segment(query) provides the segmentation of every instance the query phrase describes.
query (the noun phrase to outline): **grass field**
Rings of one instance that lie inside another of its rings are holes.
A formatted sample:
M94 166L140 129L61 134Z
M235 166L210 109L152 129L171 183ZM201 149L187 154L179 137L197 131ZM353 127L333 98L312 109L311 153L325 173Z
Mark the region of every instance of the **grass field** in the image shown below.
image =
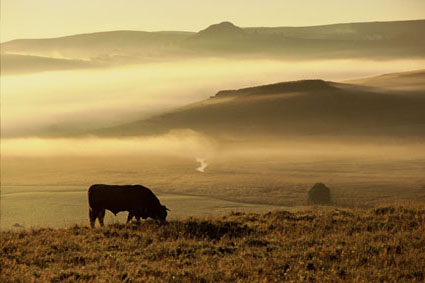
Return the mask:
M345 282L349 281L364 282L422 282L425 278L425 207L414 205L380 207L367 210L326 208L296 212L278 211L261 214L234 213L219 217L179 220L160 226L151 220L138 225L134 222L128 226L116 224L94 229L77 225L62 229L35 229L18 232L1 232L0 282L28 282L32 281L71 282L77 281L106 282L124 281L129 282L278 282Z
M267 154L262 158L208 159L208 166L203 174L195 170L200 164L190 157L154 157L147 155L118 157L2 157L2 186L53 187L77 186L86 190L90 185L98 183L111 184L142 184L152 189L156 193L179 194L208 197L236 202L286 206L301 206L306 204L307 191L317 182L324 182L331 190L334 204L345 207L373 207L378 204L396 202L401 200L425 202L425 160L421 158L389 159L385 156L370 158L328 158L316 157L315 153L307 157L292 158Z

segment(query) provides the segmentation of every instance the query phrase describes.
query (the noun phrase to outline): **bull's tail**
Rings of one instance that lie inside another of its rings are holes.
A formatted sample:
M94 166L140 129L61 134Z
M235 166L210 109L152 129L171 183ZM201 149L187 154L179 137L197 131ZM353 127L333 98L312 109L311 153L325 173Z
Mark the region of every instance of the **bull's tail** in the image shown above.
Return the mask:
M93 192L96 186L97 185L92 185L88 190L88 198L89 206L92 207L93 207Z
M99 213L100 212L95 203L95 200L93 195L97 185L92 185L88 190L88 195L89 213L89 218L91 227L94 228L96 219L97 218L100 216ZM102 218L102 223L103 221L103 216ZM99 220L100 222L100 217Z

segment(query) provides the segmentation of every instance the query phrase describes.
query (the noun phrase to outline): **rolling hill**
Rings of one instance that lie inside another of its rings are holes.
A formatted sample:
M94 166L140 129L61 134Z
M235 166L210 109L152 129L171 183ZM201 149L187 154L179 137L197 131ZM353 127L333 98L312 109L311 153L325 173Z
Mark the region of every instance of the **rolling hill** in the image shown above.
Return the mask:
M415 21L381 22L357 23L339 24L319 26L303 27L239 28L228 22L224 22L210 27L191 36L185 41L183 45L200 53L228 55L251 55L289 59L336 58L373 58L377 59L406 58L416 58L425 56L425 40L417 34L425 28L425 20Z
M232 90L220 91L215 95L206 100L151 118L97 131L93 134L104 136L130 136L162 134L175 129L189 129L203 133L209 136L231 138L263 138L271 136L291 137L308 136L362 136L425 137L425 94L424 90L407 95L403 92L377 92L374 88L370 89L363 86L319 80L303 80Z
M30 73L34 72L56 70L65 70L87 68L91 68L103 66L101 64L94 62L87 61L76 59L66 59L54 58L39 56L25 55L9 54L5 54L1 56L1 69L8 74Z
M21 72L59 70L63 69L63 64L52 69L52 64L46 61L44 66L40 60L35 63L33 57L56 60L84 60L87 66L79 66L83 69L92 65L105 66L150 62L171 57L179 57L184 56L185 51L180 49L177 43L192 33L185 32L154 32L132 31L113 31L111 32L102 32L44 39L20 39L7 42L1 44L1 51L2 61L7 60L8 62L2 66L5 74ZM24 58L28 59L23 65L22 62Z
M379 88L387 90L409 92L423 92L425 89L425 70L416 70L416 71L397 73L386 74L378 76L360 79L347 81L347 83L355 84L360 85L371 87Z
M6 42L1 44L2 49L2 53L11 53L54 57L58 56L67 58L92 59L117 56L127 56L148 55L157 49L162 50L187 37L192 33L186 32L155 32L133 31L113 31L109 32L100 32L85 34L81 34L56 38L38 39L19 39Z
M419 33L425 29L425 20L415 20L413 21L379 22L340 24L306 27L250 27L246 28L238 27L229 22L225 22L213 25L196 33L192 32L162 32L120 31L102 32L44 39L20 39L2 43L1 47L2 57L7 54L49 57L57 59L88 60L101 64L114 65L140 63L185 58L212 56L216 57L271 58L297 60L343 58L389 59L425 58L425 39ZM28 60L29 69L37 69L31 67L32 61ZM10 62L11 67L17 65ZM3 70L8 73L7 67Z

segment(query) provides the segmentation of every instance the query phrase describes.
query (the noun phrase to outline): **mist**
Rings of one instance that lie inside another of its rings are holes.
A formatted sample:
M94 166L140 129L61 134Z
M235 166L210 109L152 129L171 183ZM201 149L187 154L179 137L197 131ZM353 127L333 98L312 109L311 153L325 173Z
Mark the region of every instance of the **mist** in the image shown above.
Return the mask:
M175 61L164 63L155 63L115 68L92 69L7 76L1 76L2 128L3 137L12 136L35 136L46 130L66 129L70 134L83 133L89 130L115 125L147 117L191 103L205 99L223 89L233 89L276 82L312 78L318 78L337 81L357 78L389 72L417 69L424 65L424 61L416 60L385 61L381 62L357 60L288 61L268 60L245 60L199 59L197 60Z
M205 136L190 130L177 130L165 135L139 138L105 138L103 139L94 137L74 138L58 138L54 139L44 138L12 138L3 140L1 150L2 156L9 157L43 157L72 156L82 157L89 156L107 156L111 157L118 156L151 155L175 157L186 157L212 151L214 142Z
M289 140L276 138L265 141L244 141L225 143L191 130L174 130L165 135L125 138L103 138L86 136L81 138L7 138L2 140L1 153L2 157L101 157L116 158L130 156L134 158L150 156L150 157L173 158L177 157L194 161L202 170L197 170L202 172L208 166L218 160L225 162L238 162L242 160L277 160L282 163L289 162L348 159L350 160L359 159L390 160L404 159L406 160L425 159L425 145L424 141L406 140L358 138L348 138L344 140L328 138L326 141L316 138Z

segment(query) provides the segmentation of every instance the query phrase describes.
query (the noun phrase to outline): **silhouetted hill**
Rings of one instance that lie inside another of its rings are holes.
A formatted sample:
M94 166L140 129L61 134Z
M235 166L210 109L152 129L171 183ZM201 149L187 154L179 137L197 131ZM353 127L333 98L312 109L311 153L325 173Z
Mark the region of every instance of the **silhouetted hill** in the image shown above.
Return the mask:
M425 58L425 38L419 34L425 29L425 20L413 21L379 22L339 24L307 27L264 27L242 28L228 22L212 25L197 33L187 32L163 32L117 31L92 33L46 39L22 39L1 43L2 54L15 54L59 58L91 60L103 64L119 64L138 63L153 60L168 60L174 58L186 58L204 56L224 57L233 56L293 59L363 58L374 59L392 59Z
M80 60L61 59L38 56L22 55L10 54L6 54L1 56L1 65L2 73L8 74L45 71L62 70L77 69L99 67L99 65L94 62L91 62Z
M331 84L326 82L322 80L304 80L300 81L284 82L279 83L261 86L240 89L238 90L226 90L220 91L214 96L217 98L236 96L249 95L258 95L277 94L281 94L295 92L317 91L330 90L336 90L336 88L331 86Z
M203 56L222 56L244 54L248 51L251 52L253 42L251 42L252 38L246 34L242 28L236 26L229 22L223 22L218 24L212 25L205 29L189 37L181 43L181 46L195 54Z
M390 40L405 38L411 40L417 39L419 41L423 40L417 37L421 29L425 28L425 20L412 20L408 21L374 22L347 23L300 27L261 27L243 28L248 33L273 34L280 34L288 37L310 39L343 40L365 40L369 41Z
M315 136L337 136L341 135L368 136L425 136L425 95L408 96L400 94L390 94L371 91L351 85L317 80L304 80L306 81L287 82L235 90L221 91L209 99L162 115L116 127L99 131L95 134L110 136L134 136L141 135L162 134L175 129L189 129L217 137L243 138L273 136L299 137L304 135Z
M425 57L425 39L418 36L418 32L425 29L425 21L420 19L415 21L379 22L340 24L306 27L239 28L230 23L223 23L211 26L205 30L189 37L183 44L187 48L202 54L237 55L250 55L290 59L333 58L387 58Z
M131 57L155 57L166 53L172 55L177 43L192 33L186 32L154 32L132 31L112 31L110 32L101 32L68 36L56 38L40 39L22 39L10 41L1 44L3 54L7 53L44 56L85 59L108 61L118 56Z
M199 37L213 37L232 36L244 34L244 30L240 28L229 22L223 22L221 23L212 25L205 29L197 33L198 38Z

